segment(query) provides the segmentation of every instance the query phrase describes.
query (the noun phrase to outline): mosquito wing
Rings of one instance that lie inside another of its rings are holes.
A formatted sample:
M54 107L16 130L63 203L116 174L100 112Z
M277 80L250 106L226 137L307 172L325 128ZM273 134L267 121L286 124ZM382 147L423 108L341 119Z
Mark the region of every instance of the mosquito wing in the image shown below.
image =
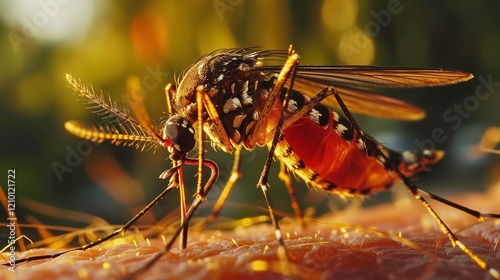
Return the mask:
M453 84L469 80L474 76L470 73L453 70L425 68L409 68L366 66L299 66L294 84L294 88L302 93L312 97L328 86L334 86L352 112L380 117L405 120L417 120L425 117L425 110L400 100L370 92L370 89L379 88L400 88L440 86ZM339 107L334 97L328 97L322 103L329 106ZM281 68L274 66L263 66L260 70L274 72L278 72Z

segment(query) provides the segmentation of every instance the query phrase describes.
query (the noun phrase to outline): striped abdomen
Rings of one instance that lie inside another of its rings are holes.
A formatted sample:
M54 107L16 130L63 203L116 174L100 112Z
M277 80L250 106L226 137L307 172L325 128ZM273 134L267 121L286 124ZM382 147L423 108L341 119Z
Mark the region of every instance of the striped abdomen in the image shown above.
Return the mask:
M289 169L308 184L314 187L346 195L357 194L367 194L390 188L398 179L397 174L393 171L391 166L397 166L405 175L410 176L422 170L425 166L436 162L442 157L443 153L439 151L412 151L398 152L387 149L367 136L362 140L353 128L348 120L323 105L318 105L292 125L284 130L277 145L275 155L286 164ZM300 109L306 101L304 96L300 92L292 91L286 114L290 114ZM277 124L281 110L277 104L269 120L269 131ZM376 156L375 149L381 149L393 164L383 164L384 160Z

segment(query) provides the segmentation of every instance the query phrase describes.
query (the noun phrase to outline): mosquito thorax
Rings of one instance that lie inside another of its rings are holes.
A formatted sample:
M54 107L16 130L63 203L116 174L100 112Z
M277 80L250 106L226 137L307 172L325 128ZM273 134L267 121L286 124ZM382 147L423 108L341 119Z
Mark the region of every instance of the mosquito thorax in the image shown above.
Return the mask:
M186 70L175 94L175 105L179 110L179 114L193 123L197 121L196 98L197 93L196 88L201 85L209 96L217 111L219 122L225 127L217 129L214 125L213 120L206 115L203 124L204 130L210 138L213 144L224 151L231 152L235 146L243 146L248 149L253 149L255 145L245 145L247 137L252 135L258 116L258 109L263 99L261 95L268 91L273 85L262 71L257 69L264 64L262 52L245 49L228 49L215 52L202 58ZM225 136L221 137L222 129Z
M195 131L193 127L190 122L186 119L178 115L174 115L167 120L163 129L163 138L171 140L171 146L177 151L183 154L187 153L192 150L193 150L196 142L195 137Z
M241 74L245 71L250 69L258 65L260 61L256 52L246 54L235 50L229 50L212 53L201 58L193 65L187 69L177 89L176 96L177 105L185 107L196 102L196 89L199 85L203 85L205 89L210 95L215 94L224 88L228 88L232 85L231 80L241 78Z

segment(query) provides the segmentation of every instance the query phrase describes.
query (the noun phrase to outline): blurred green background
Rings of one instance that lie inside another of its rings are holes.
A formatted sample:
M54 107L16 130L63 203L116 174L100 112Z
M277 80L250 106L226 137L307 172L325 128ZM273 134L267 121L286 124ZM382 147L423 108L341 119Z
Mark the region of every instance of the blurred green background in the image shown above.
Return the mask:
M303 64L359 64L450 68L473 72L476 78L466 83L446 87L383 92L425 108L429 114L425 120L410 123L359 116L359 121L365 130L390 147L401 149L415 149L422 143L430 148L428 140L436 128L444 132L447 140L436 143L436 148L445 150L448 156L429 173L420 175L418 185L444 195L465 190L483 191L489 185L493 167L499 163L498 157L490 156L478 159L469 158L470 147L479 142L485 128L499 125L500 85L495 83L479 88L486 100L474 99L475 90L482 84L477 77L500 82L500 2L492 1L263 1L224 0L206 1L59 1L55 0L25 1L2 1L0 12L0 120L0 183L6 192L7 169L16 169L17 214L24 222L27 214L34 215L45 223L56 223L29 207L35 204L21 198L27 198L58 207L96 215L114 223L123 223L166 186L166 182L158 179L159 174L170 166L166 151L140 152L132 148L116 147L107 143L91 146L64 131L63 123L71 118L96 124L100 119L87 109L64 83L63 75L70 72L95 88L105 90L116 100L124 100L125 80L132 74L146 82L146 103L153 118L158 122L166 111L163 88L202 55L220 48L258 46L267 49L285 49L292 43L301 56ZM255 188L266 154L266 149L260 148L243 154L243 177L232 194L231 201L244 205L265 205L260 191ZM288 196L277 176L277 170L273 169L271 179L271 197L277 209L291 213ZM208 157L218 162L221 168L221 179L227 178L232 158L221 152L216 153L208 146ZM311 195L302 183L295 183L305 206L325 206L326 202ZM157 218L179 207L177 194L173 194L155 210ZM213 202L224 184L222 180L216 186L208 201ZM238 215L239 207L229 205L223 216ZM453 111L457 105L467 105L464 115ZM56 173L53 167L62 165L68 168ZM187 169L186 178L191 179L195 169ZM193 180L187 185L194 191Z

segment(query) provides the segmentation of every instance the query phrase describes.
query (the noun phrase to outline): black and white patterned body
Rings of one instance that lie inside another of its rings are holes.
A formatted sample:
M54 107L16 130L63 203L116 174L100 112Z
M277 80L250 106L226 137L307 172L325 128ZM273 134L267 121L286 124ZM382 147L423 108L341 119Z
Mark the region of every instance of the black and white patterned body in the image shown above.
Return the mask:
M432 151L420 151L399 153L383 147L369 137L357 135L348 120L323 105L319 104L284 131L277 144L275 155L286 164L291 171L312 187L347 195L359 194L364 195L389 188L399 178L389 167L397 165L406 175L411 175L423 169L426 165L436 162L441 156ZM206 112L203 118L203 127L214 146L231 153L237 145L250 150L255 148L255 143L269 144L260 139L254 142L246 142L253 134L256 123L260 116L261 109L274 85L277 73L264 68L264 60L274 55L282 55L282 52L249 52L243 49L214 52L200 59L186 71L173 99L179 115L192 123L197 122L196 89L199 85L203 85L217 111L222 127L217 127L216 123ZM292 90L287 111L287 116L301 109L309 98L296 90ZM272 131L277 125L281 111L281 100L277 100L271 113L266 117L267 132ZM376 157L374 149L382 149L392 162L387 164L383 159ZM281 92L283 97L287 88L283 88Z
M247 149L253 149L255 145L248 145L246 140L254 131L255 124L259 117L259 108L266 99L266 95L273 86L271 77L263 72L256 70L263 61L262 52L253 52L246 54L244 50L229 50L222 52L215 52L204 57L199 60L185 72L182 80L177 89L175 99L175 106L180 115L194 123L197 117L196 98L196 89L198 85L203 85L216 109L224 130L220 132L208 114L204 115L204 121L203 128L215 146L227 152L232 152L235 146L243 146ZM223 132L228 138L220 136Z

